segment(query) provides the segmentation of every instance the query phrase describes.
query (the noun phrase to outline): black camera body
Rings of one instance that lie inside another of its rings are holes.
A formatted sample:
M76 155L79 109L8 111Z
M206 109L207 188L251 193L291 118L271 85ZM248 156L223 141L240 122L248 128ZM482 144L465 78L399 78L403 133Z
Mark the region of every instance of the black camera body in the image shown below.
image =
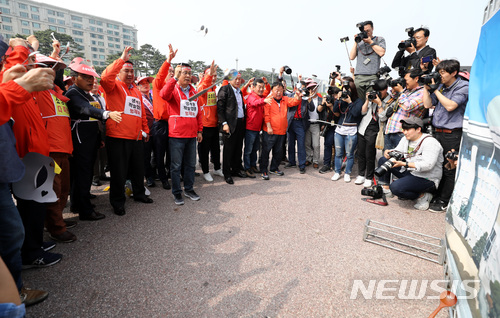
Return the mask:
M292 74L292 69L289 67L285 65L284 67L283 65L284 71L285 73L289 75Z
M432 72L428 74L424 74L420 77L420 81L425 85L431 85L432 83L432 79L434 79L435 84L440 84L441 82L441 75L437 72Z
M355 42L360 43L363 39L367 39L368 37L368 35L366 31L364 31L364 27L366 24L366 22L361 22L355 25L357 26L360 31L360 33L356 34L354 40L355 38Z
M413 37L414 33L414 28L412 27L410 27L405 29L405 33L406 31L409 37L408 39L398 44L398 49L400 50L404 50L409 47L413 46L416 47L416 39Z
M383 197L383 195L384 195L382 186L378 185L376 185L370 188L364 188L361 190L361 194L363 195L372 197L374 199L379 199Z
M375 91L372 91L368 93L367 97L369 101L373 101L379 94L379 93Z
M453 160L454 161L458 160L458 151L454 150L456 151L451 151L446 154L445 157L447 159Z
M396 79L389 79L387 80L387 84L392 87L396 87L397 85L401 85L404 89L406 86L406 80L404 78L400 77Z
M398 151L394 150L388 153L390 159L388 160L383 164L377 168L374 172L377 177L381 177L382 176L394 166L394 162L397 161L405 161L404 156L404 154ZM392 160L391 159L394 159L394 161Z
M386 66L381 67L377 72L376 74L378 78L382 77L391 72L391 68L389 66L385 65Z

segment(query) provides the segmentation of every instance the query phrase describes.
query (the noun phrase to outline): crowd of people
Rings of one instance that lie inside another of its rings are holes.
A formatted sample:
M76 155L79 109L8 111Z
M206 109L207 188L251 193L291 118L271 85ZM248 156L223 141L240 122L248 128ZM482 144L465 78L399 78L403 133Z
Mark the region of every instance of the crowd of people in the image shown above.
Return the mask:
M277 82L269 83L266 78L245 79L234 69L217 85L217 65L213 62L196 80L190 65L185 63L172 64L177 52L170 44L168 56L156 75L136 78L129 46L100 76L85 58L74 58L68 66L70 77L63 76L66 66L59 56L60 44L54 40L52 53L49 57L35 52L40 44L33 35L27 39L13 38L0 51L4 57L2 73L0 125L2 173L0 177L0 255L15 283L24 304L31 305L44 300L49 293L23 287L21 269L51 266L60 261L63 255L50 252L56 243L43 241L44 226L53 240L68 243L78 238L68 230L77 224L62 217L69 195L71 211L78 214L80 221L99 221L106 217L92 205L91 186L110 180L109 200L115 214L121 216L126 214L125 184L129 181L134 200L147 204L154 203L146 187L154 187L159 180L163 188L172 192L174 205L183 205L185 197L197 202L201 198L195 191L196 162L200 163L203 178L208 182L214 182L213 176L223 177L227 184L235 184L233 177L269 179L285 175L279 166L285 161L284 169L298 168L302 175L310 168L322 174L331 173L331 180L349 182L357 159L357 174L354 183L369 189L379 183L386 196L395 195L402 199L416 200L415 209L439 212L445 211L453 190L455 170L445 166L445 158L459 150L464 112L468 97L468 77L461 72L458 60L438 60L435 50L426 45L431 32L424 27L412 32L412 40L403 42L392 63L402 77L394 80L380 68L386 48L384 37L373 35L373 22L367 21L360 24L360 31L350 52L350 59L357 61L351 77L332 71L327 94L318 93L319 83L314 79L300 76L297 85L288 86L285 79L286 67L281 67ZM47 181L57 197L56 202L48 202L14 191L11 185L33 177L25 175L23 160L31 152L51 159L55 177ZM383 155L375 169L377 148L383 150ZM324 138L322 167L320 163L321 137ZM12 300L12 310L18 310L21 302Z

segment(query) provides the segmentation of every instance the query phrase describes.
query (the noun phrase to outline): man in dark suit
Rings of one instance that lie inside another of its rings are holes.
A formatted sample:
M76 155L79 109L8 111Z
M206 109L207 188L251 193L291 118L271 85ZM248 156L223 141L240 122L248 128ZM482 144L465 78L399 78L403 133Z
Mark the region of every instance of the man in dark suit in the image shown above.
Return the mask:
M416 46L412 45L408 47L400 49L396 54L393 60L392 64L392 68L396 68L401 66L409 70L413 68L420 69L425 73L429 73L433 70L433 65L432 60L436 58L436 50L427 45L428 40L430 35L429 29L425 28L419 28L414 31L413 37L415 40ZM426 62L422 63L422 58L426 58L432 56L431 60ZM409 53L409 55L405 56L405 51Z
M224 134L223 163L223 172L225 180L228 184L235 184L231 176L238 176L242 178L246 177L242 164L242 153L243 141L245 134L245 119L246 115L244 99L240 89L241 84L244 82L239 72L226 86L221 87L218 93L217 109L218 115L218 120Z

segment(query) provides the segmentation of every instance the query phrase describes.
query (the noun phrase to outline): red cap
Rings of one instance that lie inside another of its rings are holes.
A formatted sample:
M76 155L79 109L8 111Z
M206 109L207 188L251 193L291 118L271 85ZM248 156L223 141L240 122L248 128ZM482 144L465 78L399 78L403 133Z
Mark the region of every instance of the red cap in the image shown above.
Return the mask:
M36 63L41 63L48 64L52 65L58 63L58 64L54 69L55 71L66 68L66 64L60 61L59 62L56 60L52 58L39 53L35 54Z
M152 83L154 79L153 77L149 76L141 76L143 77L138 77L137 79L137 83L138 85L141 81L146 80L147 80L148 83Z
M80 57L75 57L71 62L69 66L70 69L76 72L96 77L100 77L95 71L92 67L89 60L84 60L84 59Z

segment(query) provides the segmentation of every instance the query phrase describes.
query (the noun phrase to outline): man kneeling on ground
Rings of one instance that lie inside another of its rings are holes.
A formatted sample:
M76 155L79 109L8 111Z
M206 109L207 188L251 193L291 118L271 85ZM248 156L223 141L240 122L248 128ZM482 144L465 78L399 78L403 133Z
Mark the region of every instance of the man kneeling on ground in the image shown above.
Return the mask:
M380 167L376 173L381 176L379 182L387 189L390 179L391 173L399 178L390 184L390 192L402 199L416 200L415 208L419 210L427 210L432 197L431 192L435 191L439 184L442 174L442 166L443 160L442 148L439 142L434 138L427 134L422 133L423 123L422 119L415 117L411 117L401 121L404 136L395 149L389 149L384 151L384 157L379 159L379 167L384 164L384 167L389 168L390 173L380 173ZM393 164L390 168L389 159ZM384 192L389 193L386 189Z

